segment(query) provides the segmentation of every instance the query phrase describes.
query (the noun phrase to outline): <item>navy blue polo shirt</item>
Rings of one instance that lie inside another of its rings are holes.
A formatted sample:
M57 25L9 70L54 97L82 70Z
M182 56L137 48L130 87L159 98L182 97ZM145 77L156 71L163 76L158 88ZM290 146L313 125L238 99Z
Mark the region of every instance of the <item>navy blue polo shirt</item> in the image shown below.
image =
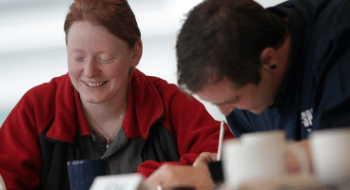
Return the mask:
M346 0L292 0L267 9L282 17L288 17L292 40L291 54L288 71L282 83L277 96L273 105L261 114L254 114L250 112L236 109L231 114L226 117L228 123L233 133L237 137L244 133L282 129L286 131L287 138L297 140L305 139L314 130L336 127L350 126L350 1Z

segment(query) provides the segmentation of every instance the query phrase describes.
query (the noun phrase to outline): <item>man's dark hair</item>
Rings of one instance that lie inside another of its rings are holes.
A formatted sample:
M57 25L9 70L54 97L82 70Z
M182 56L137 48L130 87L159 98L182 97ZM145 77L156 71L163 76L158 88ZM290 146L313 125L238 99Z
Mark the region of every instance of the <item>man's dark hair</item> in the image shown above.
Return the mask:
M176 50L177 58L177 68L178 82L179 86L187 91L196 93L209 83L215 83L220 81L225 76L230 80L240 87L249 83L258 84L260 81L260 72L261 64L259 56L262 50L267 47L278 48L284 41L288 34L288 27L280 17L270 12L252 0L205 0L195 7L189 12L186 20L177 38Z

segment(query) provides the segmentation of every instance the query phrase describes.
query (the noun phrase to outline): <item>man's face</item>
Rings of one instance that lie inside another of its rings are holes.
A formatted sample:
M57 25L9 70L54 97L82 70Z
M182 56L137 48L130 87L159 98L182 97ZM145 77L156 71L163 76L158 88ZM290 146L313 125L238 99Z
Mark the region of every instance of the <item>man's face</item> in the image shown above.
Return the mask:
M288 36L282 46L277 49L269 47L263 49L260 55L261 66L260 71L260 77L261 79L258 85L252 84L251 83L239 88L225 76L224 76L222 80L218 82L205 85L204 88L196 93L200 98L217 106L224 115L229 115L234 109L247 110L256 114L261 114L273 104L288 67L289 63L289 56L291 40L291 36Z
M236 108L243 110L247 110L253 113L258 114L263 113L267 108L273 104L276 93L274 86L269 80L263 77L261 81L258 85L248 84L244 86L239 88L225 76L221 81L213 84L206 85L203 89L196 93L202 100L209 102L217 106L221 112L223 114L227 116Z

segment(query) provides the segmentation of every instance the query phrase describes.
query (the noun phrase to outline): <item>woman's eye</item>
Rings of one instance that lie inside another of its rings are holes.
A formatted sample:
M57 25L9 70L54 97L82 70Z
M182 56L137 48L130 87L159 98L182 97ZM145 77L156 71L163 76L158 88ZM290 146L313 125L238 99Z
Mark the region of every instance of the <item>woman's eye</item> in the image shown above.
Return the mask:
M76 58L75 60L78 62L82 62L86 59L84 58Z
M113 61L115 59L111 58L100 58L97 60L103 63L109 63Z

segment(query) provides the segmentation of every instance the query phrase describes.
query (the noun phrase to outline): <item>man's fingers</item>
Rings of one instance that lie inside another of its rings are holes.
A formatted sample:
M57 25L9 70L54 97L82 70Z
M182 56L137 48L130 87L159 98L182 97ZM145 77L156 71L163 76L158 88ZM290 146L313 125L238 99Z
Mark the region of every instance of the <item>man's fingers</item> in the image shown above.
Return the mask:
M180 189L184 187L187 188L194 188L198 190L211 190L215 188L215 185L211 178L209 171L205 168L198 167L196 168L189 166L182 166L162 165L159 169L154 172L147 180L149 182L156 188L160 183L163 189L167 189L178 188Z
M204 152L200 154L193 164L193 167L206 167L209 162L217 161L216 160L217 155L216 153Z

